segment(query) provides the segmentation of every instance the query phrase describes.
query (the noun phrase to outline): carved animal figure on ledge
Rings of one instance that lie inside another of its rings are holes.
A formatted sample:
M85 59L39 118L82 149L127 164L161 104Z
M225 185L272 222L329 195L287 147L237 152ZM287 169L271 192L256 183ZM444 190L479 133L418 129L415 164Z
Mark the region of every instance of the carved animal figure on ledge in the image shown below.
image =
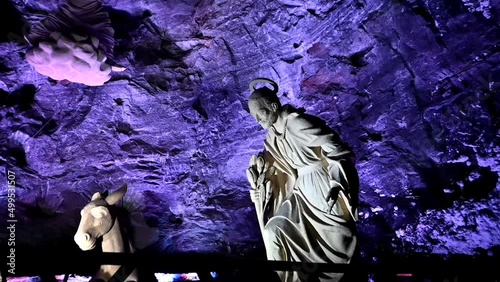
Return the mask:
M118 211L119 207L115 206L124 196L127 190L127 185L123 185L121 188L108 195L107 191L102 193L97 192L92 196L91 200L81 211L81 220L77 231L74 236L74 240L81 249L85 251L95 249L98 239L102 237L102 251L114 253L134 253L135 251L130 239L123 220ZM114 265L102 265L91 281L101 281L108 282L113 276L118 277L123 277L119 281L124 282L139 281L137 269L133 269Z

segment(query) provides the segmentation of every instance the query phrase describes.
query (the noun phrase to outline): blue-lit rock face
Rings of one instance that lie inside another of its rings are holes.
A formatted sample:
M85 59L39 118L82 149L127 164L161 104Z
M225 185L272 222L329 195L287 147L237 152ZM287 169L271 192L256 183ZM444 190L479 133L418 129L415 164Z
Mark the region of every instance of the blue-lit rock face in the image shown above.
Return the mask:
M0 171L0 218L7 218L7 171L15 172L16 191L16 245L35 249L78 250L72 239L79 220L79 211L94 192L115 189L127 182L129 189L123 204L130 209L141 247L160 252L205 252L240 255L263 249L245 174L250 156L260 151L265 133L247 112L248 83L255 77L269 77L278 82L282 101L300 107L326 120L355 149L361 182L360 236L362 253L370 257L391 254L434 253L446 255L496 252L500 243L499 153L500 51L499 5L498 1L355 1L211 1L111 0L106 2L115 32L114 61L128 69L115 75L104 86L92 87L76 84L63 85L38 74L24 59L28 45L22 41L23 33L58 7L56 0L32 1L7 0L0 3L0 17L9 24L0 24L0 163L7 169ZM8 238L1 232L2 243Z

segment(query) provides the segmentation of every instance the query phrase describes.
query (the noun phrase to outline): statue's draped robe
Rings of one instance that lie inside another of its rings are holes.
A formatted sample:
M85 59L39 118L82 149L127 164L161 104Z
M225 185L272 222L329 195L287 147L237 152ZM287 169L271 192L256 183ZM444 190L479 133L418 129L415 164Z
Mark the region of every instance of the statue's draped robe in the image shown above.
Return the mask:
M267 160L277 168L278 174L270 180L275 184L272 200L263 232L263 236L268 259L273 260L313 262L318 263L349 263L357 244L355 223L357 216L356 208L359 185L356 171L350 159L352 152L339 140L339 136L319 119L299 111L287 105L283 108L284 114L284 131L280 134L272 128L268 131L265 143ZM311 281L312 276L305 272L278 272L282 281ZM330 213L328 208L331 201L327 201L330 190L336 187L339 191L337 200ZM319 281L338 281L343 274L331 273L321 273Z

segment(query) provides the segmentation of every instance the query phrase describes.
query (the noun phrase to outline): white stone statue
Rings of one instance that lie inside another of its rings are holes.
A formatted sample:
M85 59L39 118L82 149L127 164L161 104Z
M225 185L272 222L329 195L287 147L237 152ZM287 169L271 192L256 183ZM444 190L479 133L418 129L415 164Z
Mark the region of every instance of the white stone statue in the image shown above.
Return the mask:
M353 153L340 139L338 135L321 120L289 105L282 106L277 96L278 88L277 84L271 80L259 78L250 83L251 95L249 101L250 113L264 129L268 130L265 142L265 151L251 159L247 175L251 185L250 196L255 205L268 260L325 263L350 263L357 244L356 229L359 182L358 175L353 163ZM338 281L343 277L343 273L323 273L315 276L305 271L278 271L281 281ZM256 83L268 83L274 86L272 90L266 87L255 89Z
M114 33L108 14L103 8L102 3L98 0L66 0L59 9L33 28L25 38L32 46L26 54L27 61L39 73L66 84L70 82L79 83L91 86L97 86L102 85L110 79L112 71L124 71L123 67L115 66L107 60L112 58L115 41L113 37Z
M102 251L112 253L134 253L134 248L124 228L120 224L119 218L113 205L122 199L127 190L127 185L123 185L121 188L107 195L107 192L101 193L97 192L92 196L91 200L81 211L81 220L77 231L74 237L76 243L83 251L92 250L96 245L97 239L102 237ZM121 266L113 265L102 265L91 281L102 281L107 282L118 270ZM131 282L138 281L138 276L137 269L134 269L125 281Z

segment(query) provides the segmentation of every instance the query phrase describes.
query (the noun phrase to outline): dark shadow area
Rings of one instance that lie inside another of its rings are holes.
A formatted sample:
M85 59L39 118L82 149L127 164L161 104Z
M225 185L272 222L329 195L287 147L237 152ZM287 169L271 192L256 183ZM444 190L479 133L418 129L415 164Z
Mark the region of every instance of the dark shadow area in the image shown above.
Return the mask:
M153 46L141 45L137 47L134 51L134 58L136 62L145 65L153 65L158 63L161 61L168 61L169 66L174 67L172 68L179 67L185 68L187 67L183 61L183 57L185 57L191 51L185 51L178 47L173 40L171 40L167 34L163 32L160 46Z
M12 71L12 69L8 67L2 62L0 60L0 73L4 73Z
M10 93L1 89L0 90L0 106L8 106L10 97Z
M116 44L114 50L115 58L118 58L129 51L133 51L134 60L138 63L146 66L156 64L160 61L166 59L176 61L173 66L183 66L182 57L186 56L186 52L179 48L174 43L169 37L166 32L147 19L152 15L150 11L146 10L140 13L134 15L126 11L109 8L107 10L113 27L115 31ZM153 37L161 37L161 42L160 46L153 43L149 43L145 39L143 44L138 44L134 40L141 25L145 25L145 29L152 33Z
M366 56L373 48L373 46L369 46L371 47L366 48L355 53L349 56L348 59L351 65L352 65L355 67L360 68L365 66L369 64L368 63L366 60Z
M147 66L148 65L152 65L156 64L159 59L159 50L153 48L149 48L145 46L138 46L134 51L134 59L139 62ZM168 88L164 87L166 91L166 89Z
M195 101L192 107L196 112L206 120L208 120L208 114L206 110L204 108L201 102L199 96Z
M59 128L57 121L49 117L45 117L46 115L40 112L40 109L33 108L33 104L35 101L35 96L38 90L35 85L28 84L22 86L10 93L0 89L0 106L17 107L18 112L22 113L23 117L33 120L35 122L24 122L18 125L18 130L32 137L39 135L51 135ZM22 160L23 158L14 157L18 160ZM13 156L19 156L16 152ZM13 116L11 117L15 118L17 117ZM24 161L20 162L24 164Z
M12 93L13 97L16 101L20 111L25 111L31 109L33 104L35 100L35 95L38 90L37 89L35 85L29 84L28 85L24 85L17 89Z
M31 84L26 84L28 85L24 85L10 93L0 89L0 106L7 106L9 107L18 106L20 111L26 111L30 109L35 100L35 95L38 90L37 90L36 86Z
M140 265L150 265L151 273L179 273L198 272L203 278L199 281L259 281L280 282L274 271L278 269L282 270L291 269L297 270L314 267L314 264L291 263L250 259L241 257L231 257L215 255L190 254L169 254L161 255L137 254L132 257L119 254L111 254L101 255L96 251L78 252L73 255L69 250L75 250L73 246L63 252L47 249L45 253L35 252L20 248L16 252L20 260L15 263L21 267L15 271L17 276L48 276L58 274L74 274L86 276L92 276L99 265L100 260L108 262L123 262L128 258L132 259ZM499 274L493 266L500 264L499 257L454 255L446 258L436 255L416 254L409 257L391 257L383 260L373 261L363 260L355 265L321 265L309 273L315 273L328 269L336 269L343 273L350 273L359 278L347 280L348 274L343 282L358 281L374 281L378 282L397 281L427 282L460 281L480 281L485 282L498 281ZM216 279L212 278L209 272L217 272ZM371 279L366 279L369 274Z
M24 42L23 38L25 33L29 29L29 25L24 20L21 13L17 10L15 6L8 0L2 0L0 3L0 42Z
M21 168L25 167L28 165L26 157L26 153L22 147L20 146L18 147L12 147L7 149L7 157L11 158L15 161L16 165L20 167Z
M363 258L373 259L376 260L391 256L398 252L398 250L393 250L391 243L392 233L393 233L390 222L389 224L382 214L373 214L371 217L360 219L359 226L361 226L363 232L358 232L358 247ZM370 209L368 205L362 202L359 210L364 212Z
M500 130L500 68L497 69L491 71L488 76L479 77L482 87L483 93L481 97L487 110L492 118L493 127ZM497 46L496 52L500 52L500 46Z
M420 174L425 184L426 188L421 188L412 190L413 195L418 198L417 202L419 207L424 210L431 209L442 209L451 207L454 201L460 199L462 195L462 188L460 184L471 173L472 168L463 163L449 163L434 165L432 167L416 169Z
M497 173L492 171L489 167L480 167L475 174L477 178L470 180L466 182L463 188L463 193L464 197L469 198L476 200L487 197L489 193L495 189L498 181L499 177Z
M466 8L460 0L447 0L443 1L443 6L447 8L446 11L450 16L455 17L466 12Z
M115 44L113 49L114 59L109 61L111 64L115 64L115 62L126 57L127 52L133 49L136 44L133 39L135 33L139 30L140 26L144 24L144 20L151 16L151 12L147 10L143 11L142 13L132 14L126 11L122 10L115 9L110 7L104 7L108 13L114 33Z
M216 279L208 280L206 277L203 281L210 281L231 282L237 281L246 282L262 281L271 282L280 282L278 275L272 271L253 270L243 269L238 269L233 271L221 271L217 272L216 271L217 275Z
M361 271L355 271L346 273L339 282L368 282L368 274L363 271L362 272L363 266L363 259L361 255L359 244L358 245L350 262L354 269L358 269Z
M147 18L151 16L151 12L147 10L137 15L132 15L126 11L114 9L109 7L105 7L108 13L111 21L112 26L115 32L114 37L116 39L121 39L128 38L132 32L137 30L144 21Z

